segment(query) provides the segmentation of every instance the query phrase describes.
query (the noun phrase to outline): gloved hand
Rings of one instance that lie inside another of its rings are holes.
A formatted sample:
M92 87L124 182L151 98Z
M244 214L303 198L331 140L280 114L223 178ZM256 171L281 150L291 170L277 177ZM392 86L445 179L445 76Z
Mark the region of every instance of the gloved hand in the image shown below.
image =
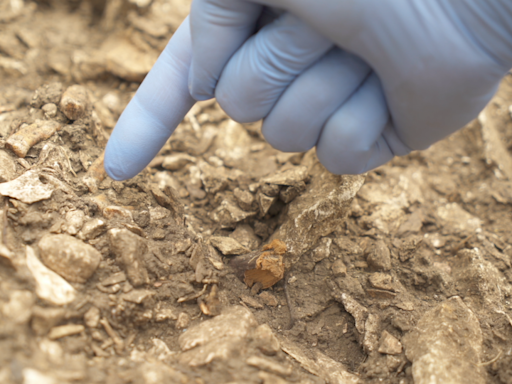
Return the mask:
M422 149L453 132L474 118L494 94L500 80L512 65L512 3L506 0L483 2L475 0L297 0L265 0L264 5L281 8L286 11L278 20L252 35L263 8L259 3L242 0L194 0L191 13L192 61L188 88L195 99L205 99L215 95L223 108L238 121L250 121L265 117L263 131L268 141L276 148L289 151L305 150L317 144L318 157L329 170L336 173L361 173L386 162L396 155L406 154L412 149ZM107 149L105 164L109 173L120 178L130 177L145 165L139 159L124 169L120 166L127 157L127 146L120 145L119 135L132 135L137 128L121 118ZM162 138L155 136L154 144ZM179 93L171 88L168 93Z

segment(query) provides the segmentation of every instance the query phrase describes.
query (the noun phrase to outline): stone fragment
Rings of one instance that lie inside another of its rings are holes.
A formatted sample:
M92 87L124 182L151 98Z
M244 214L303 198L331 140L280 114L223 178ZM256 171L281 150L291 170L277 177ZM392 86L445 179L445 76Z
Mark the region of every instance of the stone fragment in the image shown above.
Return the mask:
M106 287L109 286L121 283L126 281L126 277L125 273L121 271L113 274L108 277L101 282L102 285Z
M23 380L23 384L58 384L59 380L55 379L54 377L50 375L31 368L24 368L22 371Z
M131 284L136 287L149 283L149 279L146 268L143 261L143 257L147 250L146 242L140 237L125 229L111 229L108 233L109 235L111 250L118 260L123 266L127 276Z
M192 366L203 366L213 361L224 361L239 353L245 340L248 335L257 325L256 319L248 309L240 306L235 306L227 309L220 315L209 320L203 322L189 329L179 337L179 345L183 352L180 359L180 363Z
M162 168L172 171L176 171L182 169L185 165L196 162L196 158L184 153L180 153L172 155L165 156L162 163Z
M95 218L88 221L82 226L81 230L78 234L78 238L82 240L90 240L95 238L99 236L105 232L107 227L106 228L106 223L103 219Z
M16 176L16 166L14 160L4 151L0 149L0 183L7 182L13 180Z
M239 224L233 232L228 236L239 242L243 246L251 250L256 249L260 243L260 239L256 235L253 228L247 224Z
M84 314L84 322L88 328L96 328L99 326L99 322L101 315L100 311L97 307L93 306Z
M239 255L248 253L250 250L243 246L235 239L230 237L212 236L209 241L215 247L224 255Z
M68 325L64 325L52 328L48 336L50 340L54 340L62 338L68 336L77 334L82 332L86 329L83 325L79 324L66 324Z
M221 203L215 210L211 212L210 217L212 220L220 224L222 228L234 228L238 222L242 221L257 214L257 212L246 212L239 208L237 204L229 199L224 199Z
M257 347L260 351L267 355L276 355L281 349L279 341L274 334L271 329L267 324L262 324L256 328L253 334L253 339L256 341Z
M70 235L76 235L83 225L85 217L85 213L81 210L71 210L66 213L65 220L65 231Z
M391 268L391 257L389 249L385 242L381 240L377 240L370 250L367 257L367 262L369 267L373 269L378 270L389 271Z
M17 324L24 324L28 322L32 314L32 308L34 304L35 299L33 294L29 291L23 290L16 290L10 292L9 298L8 302L0 306L0 311L4 316L12 321Z
M86 88L80 85L72 85L66 89L66 90L62 95L59 105L60 109L68 119L72 120L76 120L84 116L89 107L90 102L88 93Z
M330 247L332 243L332 239L328 238L321 238L317 247L313 249L311 253L312 261L317 262L318 262L329 257L330 255Z
M378 315L371 313L369 313L367 318L365 322L365 332L363 338L362 344L366 352L369 354L378 348L378 330L379 332L380 319Z
M347 272L347 268L341 259L336 259L338 260L335 260L331 267L331 269L334 275L337 276L346 276Z
M263 183L264 184L261 184L259 189L261 193L269 197L276 197L280 194L280 189L279 185Z
M339 299L343 305L346 311L351 314L354 318L357 331L362 335L364 334L365 330L365 323L368 317L368 310L349 295L345 293L342 293Z
M243 302L244 303L248 306L257 309L261 309L265 307L254 297L248 295L242 294L240 297Z
M308 169L308 173L312 176L305 192L296 198L288 205L287 209L280 219L283 224L272 234L272 239L282 239L286 241L288 252L287 262L293 264L313 245L317 243L318 239L340 229L346 215L349 211L352 200L364 181L364 177L347 175L339 176L331 174L319 162L313 150L304 155L303 163Z
M463 235L472 233L481 226L481 220L466 211L456 203L449 203L445 205L438 207L436 211L436 216L438 220L438 225L447 232L453 234L461 234Z
M267 358L256 356L250 356L246 361L247 365L253 366L262 370L266 371L282 376L287 377L292 374L292 368L289 364L285 366Z
M175 328L179 330L181 330L186 329L189 325L191 320L190 316L186 313L185 312L181 312L178 316L175 324Z
M336 384L360 384L361 380L359 376L348 372L344 365L334 360L316 349L312 348L307 351L301 346L299 346L291 342L287 339L283 338L281 341L282 350L295 360L307 371L323 380L327 383Z
M277 197L272 197L268 196L260 191L259 191L256 196L256 200L258 204L260 212L260 217L261 217L265 216L268 212L273 203L277 200Z
M39 298L47 301L55 305L65 305L73 301L76 296L76 291L70 284L57 274L46 267L39 261L31 247L27 245L26 250L26 256L27 266L36 281L36 293Z
M334 238L334 243L343 251L348 255L355 255L363 253L363 250L360 245L353 241L348 237L344 236L342 236Z
M32 170L26 172L21 176L11 181L0 184L0 195L7 196L21 201L24 203L29 204L50 198L55 188L49 183L45 184L41 182L39 178L40 174L37 170Z
M402 351L402 345L399 340L386 331L384 331L381 336L378 352L383 354L394 355L400 354Z
M443 302L423 315L414 330L405 335L403 341L407 358L412 362L412 374L415 384L429 384L433 383L454 384L483 384L487 382L485 367L480 364L480 356L482 348L482 333L478 319L474 313L464 304L460 297L456 296Z
M214 167L205 162L201 162L197 165L200 171L200 176L201 180L206 192L210 193L215 194L226 189L229 184L229 176L228 170L224 167Z
M112 37L107 40L102 48L106 52L107 70L111 73L128 81L141 82L155 63L158 56L157 52L145 52L140 50L135 46L131 44L128 40Z
M44 114L47 119L50 119L55 117L57 113L58 109L57 110L57 105L52 103L47 103L49 104L45 104L42 108Z
M291 167L283 171L278 171L268 176L264 177L261 181L263 183L278 185L288 186L292 186L297 184L301 182L306 182L309 177L309 173L307 167L303 165L298 165L300 166Z
M256 208L255 200L253 194L246 190L242 190L239 188L235 188L234 192L233 192L236 200L241 209L245 210L246 211L254 211Z
M259 296L260 300L266 305L273 307L279 306L278 305L279 303L277 299L273 294L268 291L264 291L259 294Z
M133 290L128 293L123 294L121 297L123 300L137 304L140 304L144 302L144 300L156 294L155 292L148 290L144 290L136 289L138 290Z
M88 188L91 193L96 193L98 190L98 185L104 180L107 175L104 166L104 153L102 153L91 165L87 171L86 175L83 178L83 182Z
M384 290L395 291L395 285L394 285L392 276L382 273L373 273L369 278L369 282L371 286L375 288Z
M290 203L293 200L303 192L306 188L306 184L303 182L299 183L299 184L291 186L287 186L281 189L279 194L279 198L286 204Z
M71 236L62 234L55 235L46 235L38 243L41 258L45 265L69 281L73 282L84 283L92 276L99 264L102 258L101 254L93 247Z

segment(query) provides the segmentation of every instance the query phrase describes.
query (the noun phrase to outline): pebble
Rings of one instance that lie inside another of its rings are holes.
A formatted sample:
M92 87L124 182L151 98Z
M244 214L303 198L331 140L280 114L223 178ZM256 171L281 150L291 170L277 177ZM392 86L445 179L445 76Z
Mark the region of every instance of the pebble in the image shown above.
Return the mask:
M252 211L256 208L255 203L255 199L253 195L253 194L246 190L242 190L239 188L235 188L234 192L233 193L238 204L240 208L246 211Z
M0 181L1 183L13 180L16 176L16 166L14 161L9 154L6 153L6 151L0 150Z
M71 210L66 213L65 220L65 231L70 235L76 235L83 225L84 224L85 214L82 210Z
M86 88L80 85L72 85L66 89L61 98L59 106L60 109L68 119L72 120L76 120L84 116L89 106L89 98L88 93Z
M175 324L175 328L179 330L181 330L186 329L189 325L191 320L189 315L187 313L183 312L181 312L178 316Z
M372 287L379 289L391 291L395 291L395 285L394 285L392 276L382 273L374 273L372 274L371 274L368 281Z
M196 158L184 153L172 155L165 157L162 163L162 168L172 171L176 171L182 169L185 165L196 162Z
M147 244L142 238L125 229L112 229L108 231L111 249L112 253L116 256L117 260L123 265L128 279L133 286L137 287L149 283L149 279L146 268L144 264L143 257L147 250Z
M239 242L243 246L249 249L253 250L259 247L260 241L259 237L255 234L254 230L250 225L246 224L239 224L233 232L228 236Z
M250 307L257 309L261 309L265 307L256 299L255 298L248 295L244 295L244 294L240 296L240 297L243 302L244 303Z
M40 172L36 170L30 170L14 180L0 184L0 195L10 197L19 200L24 203L31 204L43 200L49 199L54 191L54 187L49 183L45 184L40 181Z
M250 250L243 246L236 240L230 237L212 236L209 240L212 245L219 250L222 254L227 256L230 255L239 255L248 253Z
M277 299L273 294L268 291L264 291L259 294L259 296L260 300L266 305L273 307L276 307L279 303Z
M365 323L368 316L368 310L349 295L343 292L340 297L336 299L342 302L346 311L351 314L354 318L357 331L363 336L365 329Z
M41 108L46 118L49 119L54 118L57 114L58 108L57 110L57 105L53 103L49 103L47 104L46 104Z
M101 315L100 310L96 307L92 306L84 315L84 322L88 328L96 328L99 326L99 322Z
M11 292L8 302L0 306L0 311L4 316L12 321L17 324L24 324L28 322L32 314L32 308L34 304L35 299L33 294L29 291L23 290L16 290Z
M256 341L258 349L262 352L267 355L276 355L281 349L280 343L272 331L270 327L266 324L262 324L256 328L253 334L253 339Z
M367 257L367 262L369 267L377 270L389 271L392 267L391 262L391 257L389 249L385 242L382 240L377 240L371 248L369 253Z
M331 267L332 271L335 276L346 276L347 272L347 268L341 259L336 259L338 260L335 260Z
M42 264L36 256L33 250L30 246L26 246L26 256L27 266L36 281L36 294L40 299L45 300L55 305L64 305L68 304L74 300L76 296L76 291L71 285L60 276Z
M312 260L315 262L319 262L329 257L330 255L330 247L332 243L332 239L328 238L321 238L317 247L312 250L311 254Z
M68 336L77 334L82 332L86 329L83 325L77 324L68 324L66 325L58 326L51 329L49 334L48 337L50 340L54 340L62 338Z
M107 227L107 223L102 219L95 218L95 219L90 220L83 225L82 229L78 235L78 238L85 240L89 240L94 239L102 234L106 231Z
M383 331L378 349L379 353L390 355L399 355L402 351L402 345L399 340L392 335L388 331Z
M71 282L84 283L92 276L99 265L102 258L101 254L93 247L71 236L62 234L56 235L46 235L38 243L41 258L45 265L66 279Z

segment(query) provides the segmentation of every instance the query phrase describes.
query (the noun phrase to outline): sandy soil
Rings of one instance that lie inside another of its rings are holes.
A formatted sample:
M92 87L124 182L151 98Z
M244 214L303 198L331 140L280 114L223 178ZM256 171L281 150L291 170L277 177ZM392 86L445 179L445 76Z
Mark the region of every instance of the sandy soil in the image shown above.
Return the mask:
M314 153L278 153L263 140L257 123L244 125L229 120L213 99L195 106L148 169L133 179L120 183L107 178L102 167L102 153L112 127L157 56L188 11L188 0L41 1L0 0L0 382L32 384L61 383L266 383L512 383L512 268L512 166L511 75L504 79L500 91L479 118L462 131L428 149L397 160L363 176L333 176L318 163Z

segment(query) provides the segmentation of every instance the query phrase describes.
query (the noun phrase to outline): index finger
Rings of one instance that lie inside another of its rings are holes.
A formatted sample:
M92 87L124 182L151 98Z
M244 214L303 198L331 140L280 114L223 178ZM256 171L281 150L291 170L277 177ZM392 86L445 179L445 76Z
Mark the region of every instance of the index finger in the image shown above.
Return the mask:
M106 148L104 164L105 169L109 176L116 180L124 180L134 176L144 169L157 154L196 101L190 95L188 88L188 78L192 52L189 21L187 17L174 34L155 64L122 114L110 138Z

